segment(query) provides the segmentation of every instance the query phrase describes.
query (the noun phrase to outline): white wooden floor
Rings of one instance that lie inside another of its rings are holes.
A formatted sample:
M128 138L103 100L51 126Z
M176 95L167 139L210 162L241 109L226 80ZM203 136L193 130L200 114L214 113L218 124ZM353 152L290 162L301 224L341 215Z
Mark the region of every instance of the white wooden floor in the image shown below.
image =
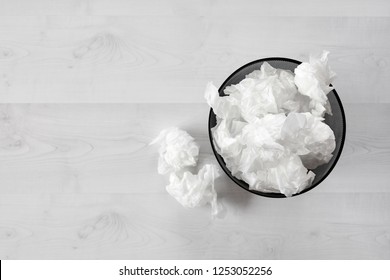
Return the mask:
M0 259L390 259L390 2L385 0L361 1L280 1L205 1L45 0L0 0ZM201 161L214 161L207 133L208 106L203 103L203 90L210 79L220 85L233 70L250 61L267 56L282 56L305 60L311 51L331 51L330 64L339 75L334 84L343 102L347 120L347 136L343 153L335 169L321 185L306 194L289 199L274 199L259 197L244 191L224 177L217 181L217 192L227 211L223 218L211 220L209 208L183 209L165 190L166 179L156 173L157 159L156 147L147 145L164 127L178 126L188 131L201 144Z

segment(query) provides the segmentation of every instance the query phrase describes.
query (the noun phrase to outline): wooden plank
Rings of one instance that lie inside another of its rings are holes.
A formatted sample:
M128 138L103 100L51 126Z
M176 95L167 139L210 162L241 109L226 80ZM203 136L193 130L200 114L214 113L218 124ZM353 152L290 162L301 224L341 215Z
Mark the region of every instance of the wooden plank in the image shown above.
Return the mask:
M146 190L152 192L164 192L164 179L156 173L157 163L157 147L148 146L150 142L162 129L172 126L178 126L187 130L199 140L205 157L212 157L206 133L208 113L208 106L204 104L187 105L177 104L166 105L160 104L150 104L146 105L134 104L28 104L13 105L1 105L2 120L0 120L1 136L0 176L2 180L0 192L105 192L139 192L135 186L147 184ZM150 182L145 182L146 176ZM25 176L19 176L22 172Z
M332 186L332 191L339 192L345 192L348 188L350 192L357 191L369 192L372 190L381 190L387 192L389 191L390 174L388 172L390 164L390 123L389 119L390 111L390 107L386 104L347 104L344 106L347 119L347 127L346 144L340 160L330 176L326 180L323 187Z
M211 221L207 207L196 209L185 209L166 194L93 195L89 194L27 195L1 195L0 200L0 259L7 259L388 259L390 255L390 194L317 194L309 193L303 196L291 199L273 199L257 197L242 191L238 196L234 193L226 194L221 199L227 209L225 217Z
M279 15L288 16L292 15L305 16L388 16L390 13L390 6L387 0L374 0L370 1L360 0L349 0L341 1L331 0L327 1L315 0L298 0L293 2L280 0L264 0L260 1L252 0L245 0L238 3L232 0L220 1L195 0L183 2L178 0L166 0L162 2L157 0L142 1L128 0L57 0L54 2L50 0L37 0L33 1L23 0L0 0L0 15L133 15L165 15L172 16L192 14L201 15L219 15L224 14L245 16L250 15L262 16L266 15L271 16Z
M209 143L207 125L209 108L204 104L6 104L0 106L0 194L31 193L165 193L166 178L157 174L157 147L148 145L151 141L162 129L172 126L177 126L188 131L201 146L201 162L216 162ZM390 130L390 104L344 104L347 118L347 134L345 147L339 162L326 180L311 192L322 193L354 193L358 192L371 193L388 193L390 176L389 172ZM233 189L237 187L224 175L217 183L221 188ZM139 186L143 186L141 192Z
M107 103L184 103L203 102L203 92L207 81L214 81L218 86L236 69L248 62L264 57L275 56L291 57L300 60L306 60L310 52L326 49L331 50L330 64L339 75L334 84L344 102L374 102L379 103L390 102L390 73L389 69L390 45L390 17L276 17L240 16L234 21L227 15L212 16L181 15L176 17L166 16L134 16L130 17L108 16L0 16L0 103L86 103L90 102Z

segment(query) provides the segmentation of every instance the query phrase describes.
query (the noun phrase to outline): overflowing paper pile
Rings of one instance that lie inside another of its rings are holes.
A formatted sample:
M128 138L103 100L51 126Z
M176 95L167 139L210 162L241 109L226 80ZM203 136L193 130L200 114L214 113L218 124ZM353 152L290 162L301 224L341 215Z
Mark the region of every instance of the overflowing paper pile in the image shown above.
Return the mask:
M250 189L266 192L279 192L289 197L300 192L312 183L315 174L307 169L313 169L330 161L335 147L335 135L329 126L323 122L325 113L331 114L331 107L328 100L327 95L333 88L329 85L335 77L335 73L331 71L328 65L328 52L324 52L318 57L311 57L308 63L304 62L297 67L294 72L274 68L265 61L259 70L255 70L239 83L225 88L224 92L226 96L220 97L217 89L211 82L206 87L205 98L217 117L217 124L212 130L214 145L217 151L223 158L227 167L235 177L248 183Z

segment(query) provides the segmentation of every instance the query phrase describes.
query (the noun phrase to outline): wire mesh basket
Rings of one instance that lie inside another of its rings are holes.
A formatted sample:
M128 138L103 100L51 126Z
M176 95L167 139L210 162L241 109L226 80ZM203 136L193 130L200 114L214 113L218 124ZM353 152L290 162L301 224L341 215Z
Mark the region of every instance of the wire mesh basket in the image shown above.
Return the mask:
M326 164L324 164L312 170L316 175L312 183L299 193L294 195L298 195L306 192L312 189L321 183L331 172L335 166L341 154L345 140L346 130L346 123L344 110L340 99L335 89L328 93L328 97L332 110L332 115L326 114L324 122L333 130L335 136L336 146L331 160ZM277 57L258 59L239 68L226 79L219 89L219 96L225 96L224 91L225 87L234 84L238 83L245 78L245 76L255 70L259 70L261 66L264 62L268 62L272 66L276 68L293 71L301 62L293 59ZM210 112L208 128L211 145L216 158L221 167L228 176L238 185L248 191L255 194L267 197L280 198L286 197L280 193L275 193L263 192L249 189L249 185L245 182L233 176L228 168L227 168L223 158L218 153L215 148L211 130L216 124L216 116L211 108Z

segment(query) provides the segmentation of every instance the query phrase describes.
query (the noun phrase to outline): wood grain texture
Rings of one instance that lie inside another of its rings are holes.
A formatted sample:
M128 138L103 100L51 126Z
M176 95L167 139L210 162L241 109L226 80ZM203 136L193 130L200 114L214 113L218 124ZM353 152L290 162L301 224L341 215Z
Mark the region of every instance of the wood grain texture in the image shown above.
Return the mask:
M161 129L174 124L189 131L201 145L201 162L214 161L207 134L207 106L203 104L3 104L0 110L0 175L2 182L0 188L0 259L7 259L204 259L386 259L390 259L390 191L389 187L390 117L390 104L345 104L348 132L343 155L331 175L318 187L306 194L292 199L268 199L249 194L233 184L224 176L216 182L219 197L225 208L224 217L214 220L210 218L209 208L185 209L165 192L166 179L156 173L157 155L156 148L147 144Z
M228 210L224 219L210 220L208 208L185 210L169 196L162 194L101 195L93 194L27 195L1 195L0 200L0 259L202 259L390 259L390 214L389 210L390 198L389 194L319 194L311 193L292 199L270 199L253 196L238 189L236 193L221 195L221 199Z
M240 15L271 16L289 16L293 15L306 16L388 16L390 12L390 5L388 1L384 0L346 0L342 1L330 0L326 1L318 0L297 0L293 2L282 0L243 0L238 3L233 0L218 0L214 1L208 0L190 0L185 2L178 0L166 0L162 1L156 0L141 1L131 0L39 0L32 1L20 0L0 0L0 15L115 15L137 15L162 15L173 16L193 14L202 15L206 14L219 15L223 14Z
M215 161L209 142L207 131L208 115L209 110L206 104L5 104L0 107L0 175L2 182L0 194L36 193L164 193L164 179L156 173L157 147L148 145L161 129L176 125L188 131L201 144L201 161ZM388 169L390 165L390 104L345 104L347 123L347 137L343 153L336 167L331 174L315 191L319 193L353 193L360 192L387 193L390 176ZM233 186L227 179L221 181L221 185Z
M255 0L200 1L64 0L0 0L0 259L390 259L390 53L390 0L309 1ZM164 127L177 126L189 131L201 146L200 162L215 162L207 134L208 109L203 100L203 91L208 80L220 85L235 69L255 59L271 56L283 56L306 61L309 53L325 49L331 52L330 63L339 78L333 83L343 101L347 120L347 137L343 153L335 169L318 187L303 195L289 199L270 199L253 195L237 187L225 176L217 180L216 189L226 211L220 219L211 220L209 207L185 209L165 192L167 179L157 174L157 147L147 145Z
M174 16L24 16L0 16L0 103L84 103L88 102L109 103L184 103L203 102L203 92L207 81L214 81L218 86L236 69L252 60L272 56L290 57L300 60L307 60L309 53L326 49L331 52L330 63L339 76L334 84L344 102L390 102L390 95L386 94L390 89L390 17L266 17L239 15L233 21L231 16L223 14L217 16L209 15L186 14Z

